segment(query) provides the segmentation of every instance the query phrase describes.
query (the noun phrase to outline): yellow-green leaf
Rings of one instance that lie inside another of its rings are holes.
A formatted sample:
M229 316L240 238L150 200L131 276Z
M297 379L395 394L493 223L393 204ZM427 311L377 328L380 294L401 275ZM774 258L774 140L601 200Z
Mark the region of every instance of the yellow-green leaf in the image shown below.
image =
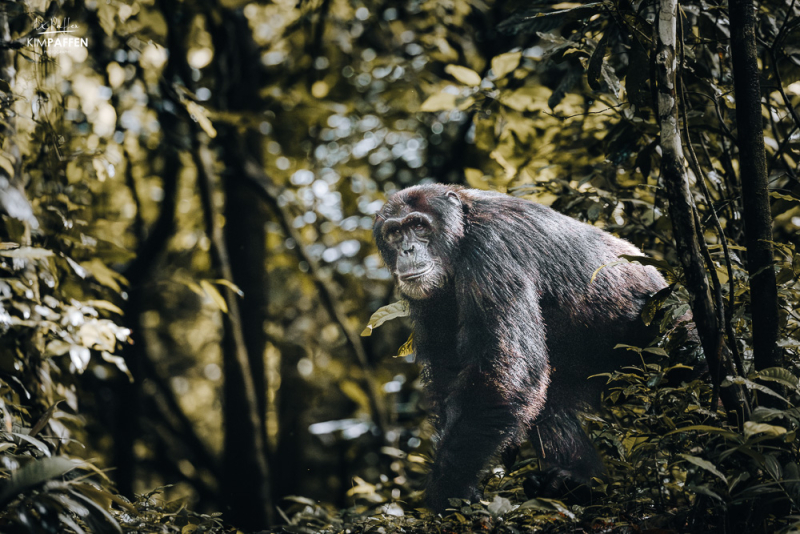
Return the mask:
M207 110L191 100L185 100L186 109L192 117L205 132L209 137L214 138L216 137L217 133L207 115Z
M225 313L229 312L228 311L228 307L226 302L224 298L215 286L206 280L201 280L200 285L203 289L206 295L208 295L218 308Z
M344 380L339 385L342 392L362 409L366 412L369 412L370 408L370 403L368 395L364 391L355 381L349 380Z
M800 202L800 198L795 197L791 195L783 194L780 193L775 191L770 191L769 194L771 197L784 200L796 202Z
M102 351L101 356L103 360L110 363L114 365L129 378L129 382L133 383L134 379L131 373L126 364L125 360L121 356L117 356L113 355L106 351Z
M685 427L676 429L666 433L664 436L668 436L674 434L693 431L719 434L728 438L741 440L739 435L729 430L726 430L721 428L708 425L692 425Z
M458 81L469 86L478 86L481 82L481 76L473 70L459 65L447 65L444 70Z
M454 109L456 106L456 95L442 92L432 95L426 99L420 107L420 111L427 112L434 112Z
M788 432L785 428L778 426L761 423L757 423L750 421L746 421L744 424L744 431L745 437L750 437L755 434L763 433L775 437L779 436Z
M37 260L46 258L54 255L52 251L46 249L34 247L21 247L10 250L4 250L0 251L0 256L15 258L21 258L31 260Z
M465 168L464 171L466 180L469 186L477 189L488 190L491 188L488 182L487 177L483 172L478 169L470 168Z
M216 279L213 283L227 287L234 291L239 297L243 297L244 293L237 285L230 281L225 279Z
M367 326L365 328L361 333L361 336L365 337L370 336L373 330L388 321L400 317L404 317L409 315L408 303L402 300L380 308L371 316Z
M108 311L120 315L124 314L123 310L118 307L110 302L103 300L90 300L83 303L91 307Z
M727 485L727 478L710 462L701 458L685 454L681 454L679 455L687 461L712 473L718 477Z
M0 168L4 170L7 174L8 178L13 178L15 174L14 166L11 160L4 154L0 154Z
M492 71L496 79L504 78L508 74L516 69L520 62L522 56L522 52L511 52L502 54L493 58L491 62Z
M404 344L399 348L398 353L395 357L405 357L414 353L413 346L413 332Z

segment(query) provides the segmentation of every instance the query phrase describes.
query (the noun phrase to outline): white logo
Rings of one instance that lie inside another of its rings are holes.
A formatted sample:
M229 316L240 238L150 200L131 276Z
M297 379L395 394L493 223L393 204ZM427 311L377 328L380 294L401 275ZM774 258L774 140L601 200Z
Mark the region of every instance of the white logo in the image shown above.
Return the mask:
M52 47L59 47L63 48L68 47L88 47L88 38L75 37L70 35L78 31L78 24L71 24L69 18L58 19L53 18L48 21L41 19L37 20L34 29L40 36L27 39L27 46Z

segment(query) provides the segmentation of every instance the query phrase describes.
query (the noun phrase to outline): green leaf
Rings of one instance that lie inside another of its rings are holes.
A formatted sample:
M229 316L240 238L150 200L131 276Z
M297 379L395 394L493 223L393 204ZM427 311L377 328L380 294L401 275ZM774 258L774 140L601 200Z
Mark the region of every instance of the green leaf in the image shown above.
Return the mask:
M679 454L679 456L683 458L687 461L710 472L720 478L726 485L728 484L727 479L712 463L704 459L698 457L685 454Z
M118 293L122 291L120 284L127 285L127 281L124 276L111 269L107 266L98 258L93 258L92 260L80 263L83 268L90 272L97 282L113 290Z
M83 303L94 308L100 309L114 313L118 315L124 315L124 311L117 306L105 300L90 300Z
M672 294L673 286L667 286L659 291L649 299L641 313L642 320L646 326L650 325L654 319L657 313L662 307L667 298Z
M104 522L94 524L94 529L99 529L100 532L112 532L122 534L122 530L115 518L101 506L92 499L76 491L69 492L81 501L104 520Z
M8 178L13 178L15 175L15 171L13 162L9 158L6 154L0 152L0 168L6 172Z
M744 435L748 438L756 434L764 433L770 436L776 437L787 433L786 429L779 426L762 423L758 423L751 421L746 421L744 424Z
M388 321L398 318L408 316L410 312L407 301L402 300L383 307L382 307L372 314L366 327L361 333L361 336L366 337L370 336L373 330Z
M610 32L608 27L603 34L592 55L587 68L587 80L589 85L593 90L598 91L601 89L600 78L601 80L601 73L604 61L604 57L608 48L608 39Z
M715 434L719 434L725 437L735 439L739 442L741 439L738 434L728 430L708 425L693 425L676 429L665 434L665 437L673 434L689 432L705 432Z
M754 389L775 397L780 399L788 404L789 401L773 390L767 387L742 377L736 377L728 376L721 384L722 387L727 387L733 384L743 385L749 389Z
M784 368L778 367L772 367L760 371L750 378L759 378L763 380L777 382L787 386L795 390L798 390L798 385L800 382L791 372Z
M626 255L620 255L619 257L634 263L638 263L647 266L652 266L665 271L673 275L676 275L671 265L666 261L646 256Z
M3 484L0 494L0 505L5 504L20 494L48 481L61 476L80 466L82 462L60 456L48 458L42 458L30 462L18 470L12 472L10 479Z
M21 433L13 432L9 434L14 437L20 443L24 441L32 445L37 449L43 453L47 457L51 456L50 450L45 443L28 435L27 433Z
M55 412L57 408L61 401L59 400L49 407L47 411L41 416L37 422L31 429L28 435L31 437L35 437L46 425Z
M497 27L498 31L505 34L511 34L530 33L544 31L564 25L566 22L580 18L587 18L596 13L604 6L604 2L594 2L575 7L548 12L541 12L547 6L541 6L515 14L500 23Z
M783 194L779 193L775 191L770 191L769 196L779 199L795 202L800 202L800 198L795 197L791 195Z
M593 272L589 283L592 284L595 280L597 276L602 269L618 265L620 264L629 263L628 261L614 261L600 266Z
M482 78L477 72L469 68L457 65L447 65L444 70L458 81L468 86L476 86L480 85Z
M724 502L721 496L712 490L706 485L697 486L693 485L688 485L687 488L693 492L708 496L713 498L721 502Z
M475 189L489 190L490 188L487 178L483 171L473 168L465 168L464 171L465 178L470 187L477 188Z
M89 483L84 482L72 485L73 491L82 493L96 503L103 506L107 511L112 511L112 503L116 503L121 508L134 515L139 515L136 507L132 505L121 497L110 492L104 489L99 488Z

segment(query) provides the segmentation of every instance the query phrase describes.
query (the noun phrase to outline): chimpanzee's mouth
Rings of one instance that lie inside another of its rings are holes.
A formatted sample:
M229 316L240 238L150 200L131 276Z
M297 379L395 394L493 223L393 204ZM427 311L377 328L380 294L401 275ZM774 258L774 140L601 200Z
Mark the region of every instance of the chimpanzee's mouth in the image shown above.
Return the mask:
M416 280L423 277L433 271L434 266L430 266L420 271L417 271L408 273L404 273L397 276L402 281L406 282Z

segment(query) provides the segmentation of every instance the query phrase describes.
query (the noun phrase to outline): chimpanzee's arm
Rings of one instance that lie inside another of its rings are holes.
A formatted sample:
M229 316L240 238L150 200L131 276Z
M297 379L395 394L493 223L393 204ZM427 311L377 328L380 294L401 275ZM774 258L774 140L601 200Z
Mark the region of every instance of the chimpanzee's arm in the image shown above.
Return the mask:
M440 441L427 486L427 503L434 511L443 512L449 505L448 498L463 498L476 502L480 497L477 487L478 478L488 459L506 444L517 438L518 424L517 418L498 396L497 391L475 367L464 370L464 387L458 389L445 399L443 407L445 426L440 432Z
M428 503L434 510L443 511L448 505L448 498L466 498L474 501L478 497L477 484L480 471L490 457L521 437L529 424L544 406L549 373L544 327L541 317L535 281L502 262L511 260L500 253L490 257L470 258L469 254L464 257L456 284L459 321L458 346L459 360L464 367L450 387L441 407L445 424L440 430L440 442L428 486Z

